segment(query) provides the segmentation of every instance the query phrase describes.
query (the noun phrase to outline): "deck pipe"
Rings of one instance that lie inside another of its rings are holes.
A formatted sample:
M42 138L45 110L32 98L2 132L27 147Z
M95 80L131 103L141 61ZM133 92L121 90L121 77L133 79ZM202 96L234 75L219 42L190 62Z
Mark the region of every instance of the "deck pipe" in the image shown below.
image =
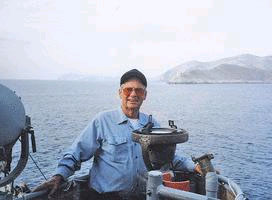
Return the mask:
M25 194L21 197L14 199L17 200L31 200L37 198L41 198L43 196L48 194L49 192L49 190L45 189L46 190L36 191L38 192L33 192ZM66 190L66 189L68 185L71 186L66 182L65 182L58 187L60 188L58 189L63 190L61 189ZM75 180L80 181L85 181L85 180L87 176L83 176L83 177L79 179L75 179Z
M44 190L40 191L34 192L27 194L26 194L21 197L15 199L17 200L30 200L36 198L42 197L42 196L47 194L48 192L48 190Z
M188 192L181 190L176 189L167 187L162 185L159 185L157 189L157 195L166 199L177 200L218 200L215 198L209 197L202 195L190 192ZM158 200L160 198L156 199Z
M216 198L205 196L199 194L193 193L167 187L163 186L162 183L162 172L156 170L148 172L148 177L146 195L146 200L157 200L161 198L159 197L163 197L168 199L179 200L216 200Z

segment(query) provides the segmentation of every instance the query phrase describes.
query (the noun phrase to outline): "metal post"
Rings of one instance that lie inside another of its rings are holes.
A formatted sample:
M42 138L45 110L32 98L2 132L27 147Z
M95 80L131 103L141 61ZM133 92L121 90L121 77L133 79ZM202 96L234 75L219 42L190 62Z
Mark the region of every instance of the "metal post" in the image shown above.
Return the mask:
M208 172L206 175L205 179L206 181L206 196L208 197L217 198L218 184L218 177L216 173L214 172Z
M218 200L215 198L209 197L202 195L190 192L188 192L171 188L160 185L157 190L157 196L159 197L163 197L163 199L180 200Z
M157 200L159 199L157 193L157 187L162 184L162 173L159 171L154 171L156 170L148 172L148 177L146 193L146 200Z

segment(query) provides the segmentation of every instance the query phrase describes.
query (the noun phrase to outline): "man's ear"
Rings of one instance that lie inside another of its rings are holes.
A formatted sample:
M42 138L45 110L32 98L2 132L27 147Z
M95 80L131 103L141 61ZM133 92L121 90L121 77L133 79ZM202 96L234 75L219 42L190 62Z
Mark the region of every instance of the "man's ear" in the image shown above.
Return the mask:
M119 95L119 96L121 100L121 95L122 91L120 87L118 91Z
M144 100L145 100L147 95L147 91L145 91Z

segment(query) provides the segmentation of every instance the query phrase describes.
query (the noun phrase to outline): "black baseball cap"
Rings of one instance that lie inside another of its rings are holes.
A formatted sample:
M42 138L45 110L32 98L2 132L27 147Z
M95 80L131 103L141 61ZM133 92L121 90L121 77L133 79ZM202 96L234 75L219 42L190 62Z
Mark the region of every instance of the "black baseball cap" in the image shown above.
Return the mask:
M136 69L131 69L133 70L130 70L123 74L120 80L120 85L124 84L124 83L133 78L136 78L141 81L142 84L146 87L147 87L147 81L145 75L143 73Z

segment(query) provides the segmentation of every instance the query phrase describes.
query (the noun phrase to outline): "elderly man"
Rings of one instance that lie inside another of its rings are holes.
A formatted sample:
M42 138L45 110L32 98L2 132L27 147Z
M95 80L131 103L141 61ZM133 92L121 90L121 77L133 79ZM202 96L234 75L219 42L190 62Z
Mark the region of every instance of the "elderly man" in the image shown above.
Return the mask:
M80 169L81 162L87 161L93 157L93 164L90 170L90 179L89 183L91 199L121 199L125 197L129 199L136 199L128 196L131 194L135 194L141 185L139 182L139 177L142 177L147 171L142 156L141 148L139 144L132 141L131 135L133 130L141 128L148 123L148 115L140 112L140 108L147 95L146 86L147 88L147 81L144 75L136 69L132 69L121 76L119 94L121 101L121 107L118 109L99 113L94 118L74 142L68 151L59 162L55 175L48 181L39 186L36 191L46 188L50 189L49 198L58 188L61 182L73 174L76 170ZM195 171L195 166L190 160L183 157L175 157L174 166L179 169L190 171ZM157 122L153 120L154 126L160 126Z

